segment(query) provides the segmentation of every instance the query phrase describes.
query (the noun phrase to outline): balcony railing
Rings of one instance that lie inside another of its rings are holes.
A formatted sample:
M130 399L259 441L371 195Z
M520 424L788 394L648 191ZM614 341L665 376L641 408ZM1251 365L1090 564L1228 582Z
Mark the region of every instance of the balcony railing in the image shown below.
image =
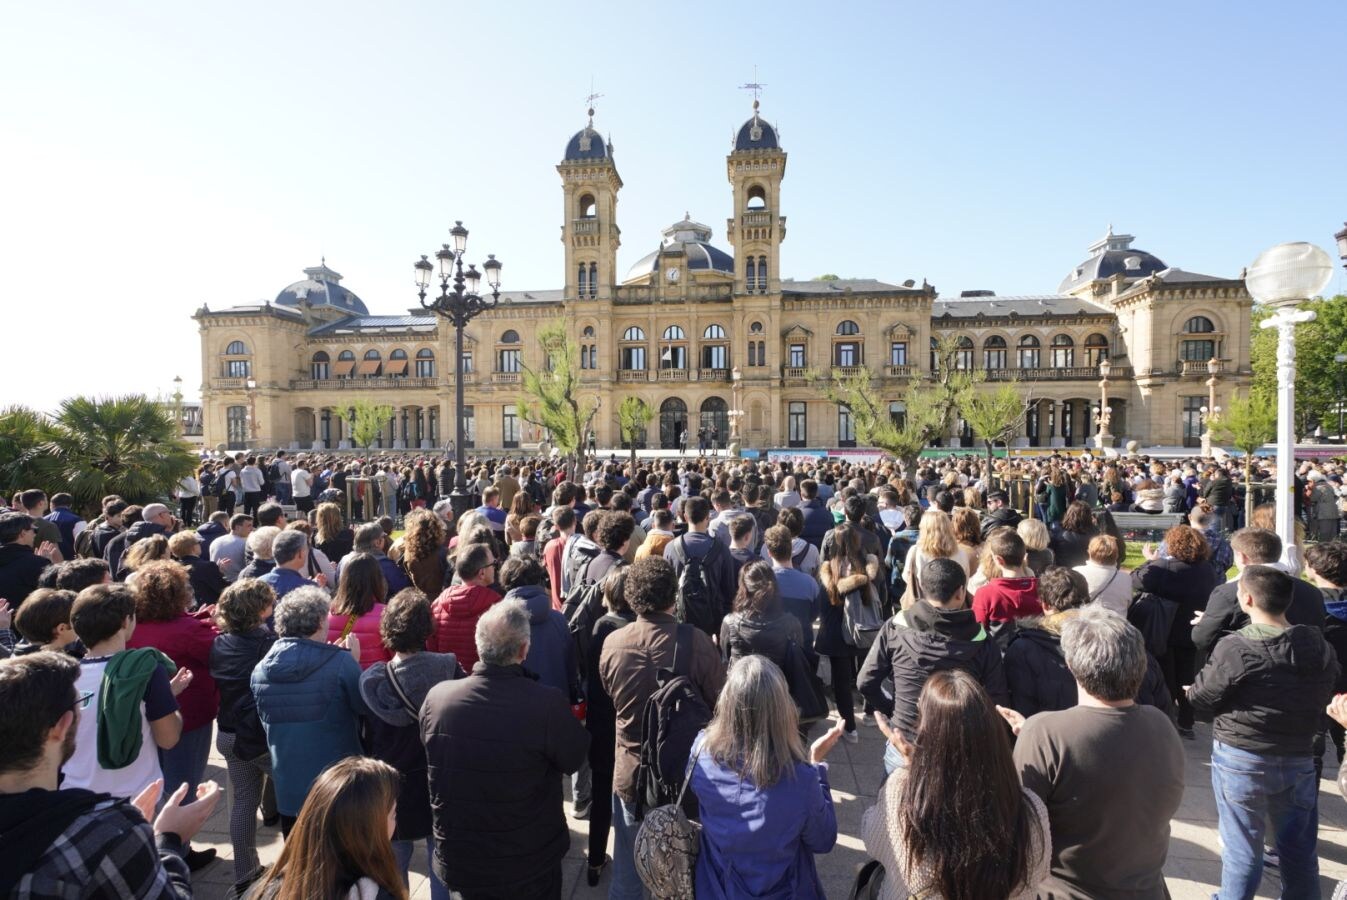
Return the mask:
M885 368L885 375L889 377L896 377L907 378L912 376L913 372L913 366L909 365L887 365Z
M788 381L802 381L806 380L809 369L806 367L788 367L783 367L783 377Z
M744 227L766 227L772 225L772 214L768 211L754 211L744 213L742 217Z
M721 382L730 380L730 370L721 368L716 369L698 369L698 381L712 381Z
M854 377L865 372L866 368L863 366L835 366L832 371L837 373L844 378Z
M498 384L514 384L520 382L520 373L516 372L492 372L492 382Z
M220 390L238 390L246 388L246 379L242 378L214 378L211 382L213 388Z
M657 371L657 380L662 382L677 381L689 381L689 372L685 369L661 369Z
M348 390L436 388L439 380L432 378L379 376L321 379L292 379L289 387L293 390Z
M578 218L573 220L573 233L578 235L585 234L597 234L599 230L599 224L597 219L592 217L586 217L584 218Z
M1177 369L1182 376L1208 376L1208 360L1178 360ZM1228 360L1222 359L1217 359L1216 375L1226 374Z
M618 375L618 381L622 383L636 383L649 381L649 372L646 370L619 370Z
M1082 367L999 369L985 370L987 381L1048 381L1071 380L1099 380L1101 376L1098 367L1086 366ZM1126 380L1132 378L1133 370L1131 366L1112 365L1109 380Z

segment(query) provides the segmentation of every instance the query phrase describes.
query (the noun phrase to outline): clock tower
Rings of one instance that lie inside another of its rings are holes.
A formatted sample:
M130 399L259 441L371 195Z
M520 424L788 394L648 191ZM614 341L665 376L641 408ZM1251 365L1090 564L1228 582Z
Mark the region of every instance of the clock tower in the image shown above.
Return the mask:
M617 195L623 185L613 159L613 144L602 137L593 127L594 110L590 107L588 125L573 136L567 144L563 160L557 167L563 186L563 211L562 240L565 247L566 282L564 295L567 300L612 299L612 286L616 283L616 254L621 241L615 215Z
M753 116L740 127L735 136L733 149L727 158L727 174L733 189L734 215L727 220L727 236L735 249L735 294L775 294L780 292L779 246L786 233L786 217L780 214L780 191L786 164L786 153L780 148L776 129L759 115L759 100L753 101Z

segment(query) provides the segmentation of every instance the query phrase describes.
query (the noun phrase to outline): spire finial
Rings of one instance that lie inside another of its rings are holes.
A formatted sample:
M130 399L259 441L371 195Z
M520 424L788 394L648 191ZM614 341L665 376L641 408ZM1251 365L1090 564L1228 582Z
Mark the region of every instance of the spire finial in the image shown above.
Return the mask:
M758 114L760 93L766 86L766 84L758 82L758 76L757 67L755 64L753 79L751 82L741 85L739 89L751 90L754 96L753 107L755 118Z
M602 94L595 92L593 79L591 76L591 90L585 99L588 110L587 109L589 120L588 127L592 128L593 124L593 118L595 114L594 105L594 101L601 98Z

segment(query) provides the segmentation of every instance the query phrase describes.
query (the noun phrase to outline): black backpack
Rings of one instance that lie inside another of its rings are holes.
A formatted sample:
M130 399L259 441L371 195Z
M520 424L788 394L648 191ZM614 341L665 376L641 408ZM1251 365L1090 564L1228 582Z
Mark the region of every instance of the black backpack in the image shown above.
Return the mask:
M678 538L680 550L685 561L678 578L677 601L677 617L681 622L694 625L712 637L717 636L724 613L722 603L711 583L708 565L714 555L723 550L718 540L712 539L709 548L703 556L695 557L688 553L686 545L686 535Z
M676 629L672 667L658 669L656 675L657 689L646 702L643 709L640 754L636 775L637 818L642 818L648 810L678 802L695 737L711 721L711 711L689 676L692 656L694 634L690 625L680 623ZM694 819L697 814L696 796L689 791L683 798L683 811Z
M604 613L601 584L582 577L573 585L563 601L563 613L575 647L577 661L580 671L588 671L593 631L597 621ZM626 566L625 561L619 561L614 567ZM588 574L588 564L583 573Z
M75 555L80 558L92 558L96 556L96 546L94 540L94 533L100 523L91 523L75 538L74 547Z
M269 482L276 482L281 480L282 476L280 470L278 461L273 461L268 466L266 473L266 477Z

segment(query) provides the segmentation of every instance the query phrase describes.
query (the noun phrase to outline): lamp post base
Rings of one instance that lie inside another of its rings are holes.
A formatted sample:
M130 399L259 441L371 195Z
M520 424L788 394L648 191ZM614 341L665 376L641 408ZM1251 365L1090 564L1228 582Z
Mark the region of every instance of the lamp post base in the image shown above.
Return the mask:
M453 511L455 529L461 520L463 515L477 507L476 496L456 489L449 496L451 507Z
M1097 449L1113 448L1115 441L1114 435L1104 432L1099 432L1094 437L1094 444Z

